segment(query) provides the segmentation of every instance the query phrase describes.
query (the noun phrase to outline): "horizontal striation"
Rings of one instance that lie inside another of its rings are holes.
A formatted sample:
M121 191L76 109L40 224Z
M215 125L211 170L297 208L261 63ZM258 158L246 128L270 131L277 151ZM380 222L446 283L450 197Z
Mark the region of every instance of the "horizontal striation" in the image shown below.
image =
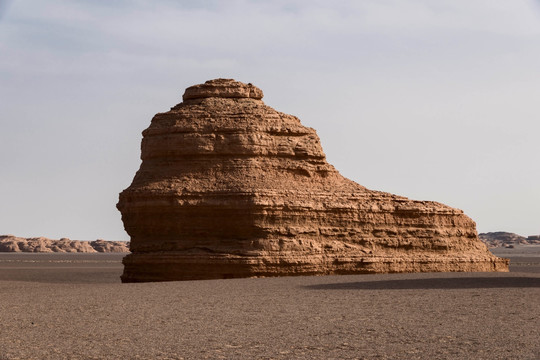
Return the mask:
M130 186L121 193L117 207L121 211L125 229L131 237L131 254L125 258L122 281L127 282L274 276L433 271L508 271L508 261L493 256L478 239L475 223L460 210L432 201L417 201L384 192L370 190L344 177L328 163L315 130L301 125L299 118L276 111L262 102L262 91L251 85L223 79L190 88L184 101L165 113L157 114L143 134L141 149L142 163Z

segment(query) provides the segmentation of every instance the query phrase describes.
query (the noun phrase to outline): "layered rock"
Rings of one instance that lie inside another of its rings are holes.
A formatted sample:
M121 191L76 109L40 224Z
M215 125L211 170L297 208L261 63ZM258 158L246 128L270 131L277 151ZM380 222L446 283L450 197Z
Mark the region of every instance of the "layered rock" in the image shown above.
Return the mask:
M131 237L131 254L125 257L122 281L129 282L296 275L445 271L508 271L508 260L494 257L478 238L474 222L460 210L430 201L416 201L383 192L370 190L342 176L326 159L315 130L302 125L297 117L279 112L263 103L261 90L252 85L225 79L217 79L187 89L182 102L167 112L155 115L149 128L143 131L141 165L130 186L121 193L118 205L126 230Z
M71 240L67 238L62 238L58 240L49 239L44 237L27 238L17 237L13 235L0 235L0 252L45 252L50 253L54 252L63 253L93 253L100 252L104 253L113 252L129 252L129 242L117 241L107 241L99 239L94 241L87 241Z

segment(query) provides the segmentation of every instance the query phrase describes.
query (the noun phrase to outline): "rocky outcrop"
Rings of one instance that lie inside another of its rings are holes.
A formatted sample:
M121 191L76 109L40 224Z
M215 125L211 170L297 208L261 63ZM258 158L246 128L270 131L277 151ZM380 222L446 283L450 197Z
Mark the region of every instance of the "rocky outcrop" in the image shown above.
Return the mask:
M90 246L97 252L102 253L118 253L129 252L129 242L123 241L113 241L98 239L93 241L89 241Z
M479 234L479 239L486 244L489 248L504 247L513 247L516 245L540 245L540 236L534 235L526 237L514 233L506 232L489 232Z
M98 252L103 253L114 252L118 253L129 252L129 242L117 241L107 241L99 239L94 241L83 241L71 240L67 238L63 238L59 240L54 240L43 237L31 238L23 238L10 235L0 235L0 252L40 252L79 253L94 253Z
M315 130L302 125L297 117L279 112L264 104L261 90L252 85L225 79L217 79L187 89L182 102L167 112L155 115L149 128L143 131L141 165L130 186L121 193L118 205L126 230L131 237L131 254L124 258L123 282L131 282L272 276L401 272L454 271L508 271L508 260L494 257L478 239L474 222L461 211L433 201L416 201L383 192L370 190L342 176L326 159Z

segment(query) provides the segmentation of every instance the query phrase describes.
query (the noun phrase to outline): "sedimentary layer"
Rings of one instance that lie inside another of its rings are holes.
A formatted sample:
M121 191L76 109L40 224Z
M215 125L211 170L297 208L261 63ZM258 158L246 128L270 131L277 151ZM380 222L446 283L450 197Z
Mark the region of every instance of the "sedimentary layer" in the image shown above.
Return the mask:
M130 282L271 276L434 271L508 271L508 260L495 257L478 238L474 222L460 210L433 201L416 201L388 193L370 190L344 177L327 161L315 130L302 125L297 117L279 112L264 104L262 91L254 86L226 79L217 79L186 89L184 101L167 112L155 115L149 128L143 132L141 165L130 186L121 193L118 205L126 230L131 237L131 254L124 259L123 282Z

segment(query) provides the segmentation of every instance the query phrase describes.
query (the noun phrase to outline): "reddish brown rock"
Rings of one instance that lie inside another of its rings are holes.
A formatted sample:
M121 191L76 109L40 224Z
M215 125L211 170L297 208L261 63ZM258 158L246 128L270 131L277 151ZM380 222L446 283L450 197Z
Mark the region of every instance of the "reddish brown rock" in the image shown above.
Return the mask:
M269 276L443 271L508 271L508 260L494 257L478 238L474 222L460 210L430 201L416 201L387 193L370 190L342 176L327 162L315 130L302 125L298 118L276 111L262 102L262 90L250 85L223 78L188 88L182 102L167 112L155 115L149 128L143 132L141 166L130 186L121 193L118 205L126 230L131 237L131 254L124 258L123 282L133 282Z
M97 252L104 253L118 253L129 252L129 242L121 241L111 241L100 239L89 242L90 246Z
M129 242L97 240L93 241L85 241L71 240L67 238L62 238L58 240L49 239L44 237L28 238L23 238L12 235L0 235L0 252L46 252L50 253L54 252L65 253L84 253L107 252L129 252Z

